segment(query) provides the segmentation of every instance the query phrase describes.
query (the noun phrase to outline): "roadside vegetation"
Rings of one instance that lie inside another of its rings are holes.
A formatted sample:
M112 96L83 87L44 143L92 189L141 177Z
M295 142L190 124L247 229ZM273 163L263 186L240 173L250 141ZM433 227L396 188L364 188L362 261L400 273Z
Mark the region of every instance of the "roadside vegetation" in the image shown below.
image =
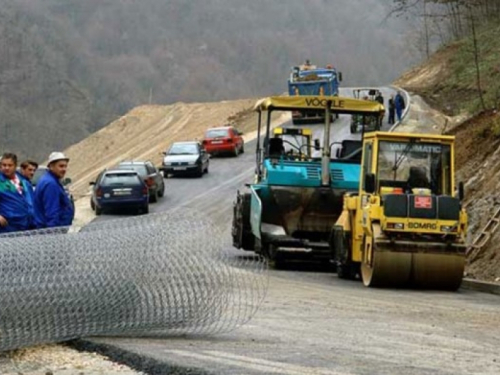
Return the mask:
M280 94L285 91L290 67L307 59L318 64L335 64L344 74L344 85L367 85L384 84L394 79L413 61L405 52L402 35L406 26L405 21L393 19L382 22L390 4L385 0L351 0L340 6L335 2L320 0L301 1L189 0L110 1L90 0L3 0L0 9L0 133L0 150L14 151L23 159L28 157L41 161L54 149L62 149L85 138L138 105L207 102Z

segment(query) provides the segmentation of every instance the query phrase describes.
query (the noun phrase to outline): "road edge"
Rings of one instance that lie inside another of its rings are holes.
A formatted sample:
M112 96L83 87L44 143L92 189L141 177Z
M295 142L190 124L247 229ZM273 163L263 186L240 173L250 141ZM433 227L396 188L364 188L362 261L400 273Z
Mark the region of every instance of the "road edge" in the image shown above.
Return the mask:
M114 345L95 342L90 339L77 339L62 343L79 351L92 352L97 353L106 357L111 361L125 365L137 371L145 373L149 375L161 375L165 374L174 375L215 375L212 373L197 367L185 367L168 363L144 354L137 354L130 350L124 349Z
M493 283L489 282L472 279L464 278L460 287L460 289L470 290L478 292L486 293L500 296L500 284Z

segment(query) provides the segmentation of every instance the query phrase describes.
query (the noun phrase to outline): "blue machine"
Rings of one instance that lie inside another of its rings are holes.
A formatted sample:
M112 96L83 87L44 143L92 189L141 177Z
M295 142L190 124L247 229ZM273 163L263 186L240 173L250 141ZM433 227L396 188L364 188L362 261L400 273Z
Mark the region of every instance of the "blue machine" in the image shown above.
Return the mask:
M332 67L324 68L318 68L314 66L301 66L299 67L293 67L288 82L288 92L289 96L338 96L340 81L342 81L342 74ZM297 110L292 113L293 124L303 124L324 123L324 111L304 110Z
M330 142L331 114L347 114L360 113L377 116L384 110L380 103L364 101L350 98L305 96L300 98L288 97L278 97L268 98L258 102L256 108L259 114L256 179L254 184L249 185L249 191L242 193L238 192L234 208L232 233L234 247L254 251L269 259L276 266L293 255L294 257L321 258L328 260L330 253L330 240L332 228L343 210L343 197L346 192L358 192L361 172L362 141L345 140L340 142ZM294 154L284 153L284 139L272 135L270 129L272 111L291 111L311 108L323 112L325 120L322 146L317 139L314 143L314 150L322 152L320 157L304 157L300 151ZM333 143L341 146L334 157L330 156ZM267 110L267 125L262 126L262 112ZM259 141L263 134L263 142Z

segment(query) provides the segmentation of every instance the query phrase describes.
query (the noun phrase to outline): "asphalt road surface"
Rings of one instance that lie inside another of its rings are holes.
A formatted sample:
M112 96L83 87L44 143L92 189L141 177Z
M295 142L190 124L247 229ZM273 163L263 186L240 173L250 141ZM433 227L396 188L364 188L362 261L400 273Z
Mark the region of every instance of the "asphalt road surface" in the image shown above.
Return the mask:
M500 374L500 300L497 296L461 290L455 293L427 291L395 290L366 288L359 282L341 280L334 274L307 265L284 271L271 270L268 294L261 308L248 324L231 333L208 338L97 338L93 342L108 344L165 364L165 368L176 366L202 369L214 374L479 374ZM151 212L170 210L190 209L202 215L207 215L229 233L232 216L232 206L237 190L252 181L255 167L255 141L246 144L246 153L236 158L213 158L210 163L210 172L202 178L172 178L166 180L166 196L156 204L151 204ZM333 124L332 138L339 140L351 138L348 115L342 117ZM321 125L314 125L315 137L321 136ZM392 90L384 87L383 93L386 100ZM235 256L244 256L249 254L235 249ZM106 220L117 216L104 215L97 220Z

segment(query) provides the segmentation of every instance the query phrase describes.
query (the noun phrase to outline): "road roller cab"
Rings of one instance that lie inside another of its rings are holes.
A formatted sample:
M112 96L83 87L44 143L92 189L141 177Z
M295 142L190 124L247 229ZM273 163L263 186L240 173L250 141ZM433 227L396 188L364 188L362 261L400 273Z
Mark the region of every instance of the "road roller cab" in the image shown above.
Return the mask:
M314 258L329 261L330 253L329 239L332 227L342 212L344 193L358 191L361 165L361 141L330 142L331 114L339 114L363 113L369 116L379 116L384 107L379 103L339 97L301 97L273 97L264 99L255 104L259 119L257 136L256 171L255 181L246 192L238 192L234 208L232 232L234 247L254 251L268 258L276 265L287 259ZM307 108L325 111L325 121L322 144L318 139L312 146L310 140L312 135L309 129L291 128L279 128L273 131L271 125L271 120L275 111L292 111ZM293 137L306 136L307 140L298 144L289 141L289 135ZM335 146L340 147L340 151L332 156L331 150ZM293 148L293 153L287 152L286 147ZM315 157L314 150L320 155Z
M467 214L460 204L463 197L463 184L455 190L454 171L454 137L433 135L375 132L364 135L363 152L359 193L347 194L344 199L344 209L332 232L331 244L333 261L337 264L339 278L353 278L359 273L366 286L389 286L404 287L408 286L437 289L458 289L463 275L465 255L465 240L467 229Z

